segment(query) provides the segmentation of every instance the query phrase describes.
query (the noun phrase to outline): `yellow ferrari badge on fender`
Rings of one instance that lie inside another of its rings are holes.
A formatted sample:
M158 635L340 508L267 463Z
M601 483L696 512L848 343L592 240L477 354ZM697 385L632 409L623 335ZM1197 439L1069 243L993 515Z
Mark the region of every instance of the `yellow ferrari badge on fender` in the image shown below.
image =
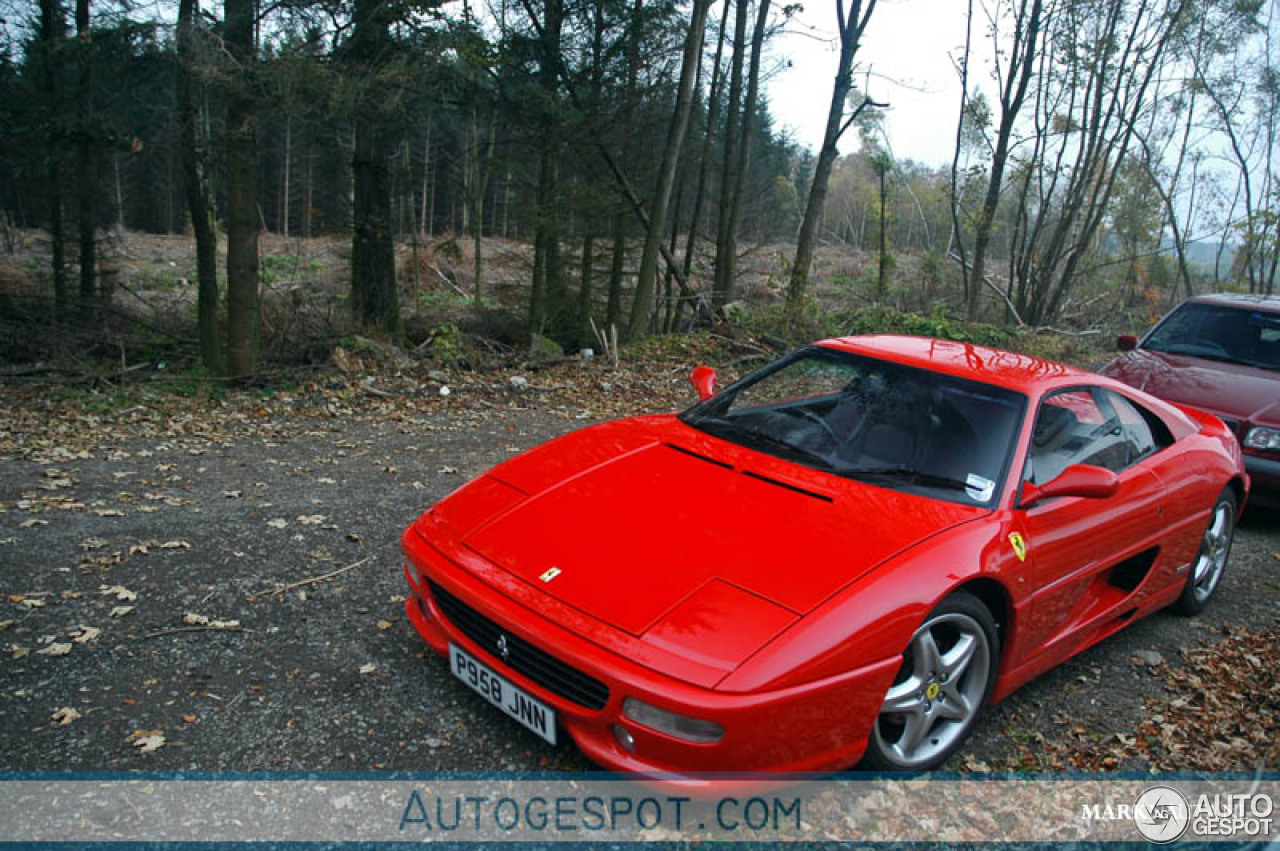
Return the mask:
M559 568L554 566L549 569L540 575L540 580L545 583L549 583L558 576L561 572Z
M1008 539L1017 558L1021 561L1026 561L1026 544L1021 534L1017 532L1009 533Z

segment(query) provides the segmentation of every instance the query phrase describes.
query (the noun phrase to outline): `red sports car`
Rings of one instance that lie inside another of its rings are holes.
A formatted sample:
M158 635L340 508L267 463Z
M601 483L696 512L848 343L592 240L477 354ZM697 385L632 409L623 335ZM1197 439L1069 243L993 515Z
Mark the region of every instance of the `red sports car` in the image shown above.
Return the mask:
M1217 418L1175 407L1110 379L1023 355L960 343L898 336L830 339L791 353L715 394L713 370L700 366L691 376L703 401L681 414L645 416L586 427L509 460L435 504L404 533L409 619L456 676L518 722L552 743L567 733L597 764L635 771L820 770L863 764L882 769L934 768L960 747L983 707L1089 645L1163 606L1194 614L1206 605L1224 573L1236 518L1249 488L1238 443Z
M1166 400L1199 408L1221 417L1242 443L1246 467L1252 480L1251 502L1280 509L1280 298L1221 293L1186 299L1140 340L1128 334L1117 339L1118 347L1125 352L1100 370L1105 374Z

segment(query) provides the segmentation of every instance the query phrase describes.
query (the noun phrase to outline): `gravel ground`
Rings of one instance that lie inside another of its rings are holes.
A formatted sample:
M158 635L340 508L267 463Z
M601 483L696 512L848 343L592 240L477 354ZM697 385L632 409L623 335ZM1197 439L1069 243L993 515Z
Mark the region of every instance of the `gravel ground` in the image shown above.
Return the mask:
M570 743L553 748L513 724L448 674L447 666L426 649L404 618L399 533L426 506L489 465L576 425L564 412L493 404L472 409L423 408L391 418L320 415L273 429L249 421L228 430L210 430L197 420L164 436L97 440L84 450L51 444L0 463L0 770L471 770L592 769ZM1144 700L1164 692L1159 661L1177 665L1181 647L1215 641L1225 623L1259 629L1278 623L1280 527L1277 516L1251 512L1239 530L1228 574L1208 612L1190 620L1162 613L1133 626L1028 685L986 714L954 767L1004 766L1068 722L1102 738L1134 730L1144 713ZM350 566L335 578L276 594L272 589Z

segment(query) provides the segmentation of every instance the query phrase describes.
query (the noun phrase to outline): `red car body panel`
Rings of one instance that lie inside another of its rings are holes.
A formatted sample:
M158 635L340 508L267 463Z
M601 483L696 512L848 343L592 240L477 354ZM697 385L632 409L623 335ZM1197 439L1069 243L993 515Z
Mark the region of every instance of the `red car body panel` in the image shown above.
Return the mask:
M1003 642L995 700L1061 660L1178 597L1216 496L1228 485L1247 490L1238 445L1219 420L1176 408L1104 377L1024 356L965 344L905 337L861 337L824 341L821 345L999 385L1029 398L1009 474L988 508L914 495L825 473L706 434L669 415L639 417L582 429L511 459L442 500L404 532L409 619L433 649L444 654L452 641L557 710L561 724L590 758L607 767L640 771L817 770L849 766L860 756L913 631L942 599L962 586L979 595L997 614ZM1129 396L1165 423L1176 442L1120 475L1119 493L1108 499L1060 498L1021 509L1018 499L1035 406L1046 392L1089 384ZM441 612L436 587L495 623L608 686L607 704L591 710L542 687L473 641ZM716 744L695 744L652 730L622 715L626 697L722 725L726 734ZM1152 561L1133 588L1116 587L1116 570L1148 555ZM1008 543L1014 531L1027 540L1025 560ZM633 752L618 745L615 725L634 737Z

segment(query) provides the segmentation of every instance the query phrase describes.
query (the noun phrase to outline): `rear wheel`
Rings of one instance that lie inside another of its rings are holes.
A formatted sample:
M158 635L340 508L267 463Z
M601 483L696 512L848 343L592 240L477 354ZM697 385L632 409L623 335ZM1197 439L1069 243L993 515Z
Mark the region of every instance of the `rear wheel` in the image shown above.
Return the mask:
M999 637L991 614L983 603L968 592L958 591L942 601L913 635L903 657L903 664L885 697L862 763L867 768L895 771L930 770L942 764L963 744L993 688L999 657Z
M1220 495L1214 505L1204 534L1199 552L1188 574L1186 584L1180 597L1173 606L1176 612L1186 615L1195 615L1204 610L1219 584L1225 569L1232 544L1237 507L1236 496L1229 486Z

